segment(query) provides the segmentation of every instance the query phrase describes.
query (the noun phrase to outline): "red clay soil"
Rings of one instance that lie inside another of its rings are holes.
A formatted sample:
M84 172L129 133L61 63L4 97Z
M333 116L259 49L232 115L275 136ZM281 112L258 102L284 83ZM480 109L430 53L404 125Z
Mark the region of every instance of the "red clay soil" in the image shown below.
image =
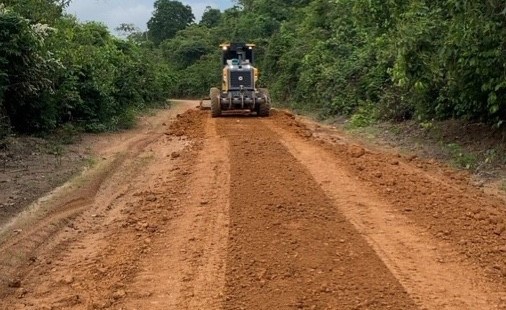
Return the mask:
M415 305L403 288L361 236L336 208L302 164L298 162L280 142L280 137L268 128L258 125L259 120L250 118L225 118L218 121L218 132L223 139L227 139L230 145L231 175L230 210L231 226L228 250L225 309L354 309L361 308L384 309L415 309Z
M0 229L0 309L506 309L506 242L504 201L470 185L467 176L440 165L377 150L368 150L336 132L322 135L287 113L278 112L269 118L234 116L212 119L208 112L190 109L198 103L181 101L175 104L173 110L157 115L143 127L126 135L109 135L97 144L96 152L103 160L79 178L32 206L11 225Z
M357 145L339 142L339 136L335 143L314 139L314 145L331 152L340 159L347 169L361 180L369 189L373 190L393 207L415 221L422 227L439 239L448 241L455 245L460 253L471 259L477 264L491 277L506 284L506 202L499 197L486 195L481 188L471 185L469 173L460 172L433 161L426 161L413 157L367 150ZM289 113L278 113L275 118L286 128L296 128L296 132L301 136L307 138L311 133L303 123L294 119Z

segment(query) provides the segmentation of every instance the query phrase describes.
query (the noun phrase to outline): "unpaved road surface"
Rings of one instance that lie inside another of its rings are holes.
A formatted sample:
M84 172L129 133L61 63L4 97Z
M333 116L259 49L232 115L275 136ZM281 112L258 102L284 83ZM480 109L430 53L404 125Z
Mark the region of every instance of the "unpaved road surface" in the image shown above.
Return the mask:
M334 130L298 120L288 113L276 111L271 118L234 116L212 119L208 112L193 110L197 103L180 101L169 111L162 111L146 126L124 134L108 136L95 147L100 160L81 176L43 198L0 230L0 309L506 309L506 209L504 201L470 185L468 176L438 164L384 151L365 149Z

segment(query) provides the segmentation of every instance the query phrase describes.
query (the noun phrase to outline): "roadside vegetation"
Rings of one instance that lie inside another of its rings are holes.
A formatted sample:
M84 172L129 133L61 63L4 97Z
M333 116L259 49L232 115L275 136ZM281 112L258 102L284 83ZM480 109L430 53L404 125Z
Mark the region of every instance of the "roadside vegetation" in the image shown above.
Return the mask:
M222 12L208 8L200 24L191 24L173 37L161 42L160 46L171 66L178 71L178 95L197 96L206 93L209 86L219 83L218 44L223 41L245 41L258 43L257 61L262 73L262 84L270 88L272 94L278 102L284 102L299 110L317 111L322 117L359 114L354 120L359 125L378 119L398 121L414 119L422 122L452 118L483 122L495 127L503 127L506 115L506 4L500 1L435 1L413 0L391 1L349 0L336 1L326 0L294 0L286 1L240 0L235 7Z
M287 1L237 0L235 6L224 11L208 7L201 20L197 22L190 7L177 1L157 0L147 31L143 32L128 24L120 25L117 30L124 35L123 40L111 34L105 26L97 23L79 23L74 17L63 14L66 1L5 0L0 10L0 109L0 139L11 128L19 132L50 130L69 124L90 131L101 131L132 126L136 110L164 100L167 96L197 98L207 94L210 87L220 84L219 44L228 40L257 43L257 64L261 72L261 85L269 87L276 102L289 104L294 109L314 113L324 118L340 115L350 117L351 124L356 127L367 126L379 120L396 121L414 120L422 124L448 119L485 123L496 129L504 128L506 117L506 5L501 1L408 0L396 1L346 0L291 0ZM462 164L467 165L472 159L464 158Z
M58 129L64 140L68 142L72 133L77 130L95 132L132 127L137 111L165 101L169 94L170 86L174 78L158 49L153 48L148 42L142 43L117 38L110 33L106 26L95 22L81 23L72 16L64 15L64 8L69 2L52 0L40 1L33 0L21 1L3 1L0 8L0 141L11 132L32 133L48 132Z

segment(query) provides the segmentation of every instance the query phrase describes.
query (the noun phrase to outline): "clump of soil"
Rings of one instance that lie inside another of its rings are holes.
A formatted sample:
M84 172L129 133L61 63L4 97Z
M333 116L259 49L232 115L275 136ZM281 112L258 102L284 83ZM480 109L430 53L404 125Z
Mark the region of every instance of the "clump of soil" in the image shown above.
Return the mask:
M292 127L294 131L303 137L308 138L312 137L313 133L312 132L305 124L301 122L296 119L295 115L288 111L282 110L274 110L270 113L272 114L272 118L276 119L282 122L286 125Z
M196 138L200 136L203 129L204 123L203 119L208 114L204 111L193 109L185 112L185 113L177 115L177 120L170 125L168 135L172 135L178 137L185 136L189 138Z

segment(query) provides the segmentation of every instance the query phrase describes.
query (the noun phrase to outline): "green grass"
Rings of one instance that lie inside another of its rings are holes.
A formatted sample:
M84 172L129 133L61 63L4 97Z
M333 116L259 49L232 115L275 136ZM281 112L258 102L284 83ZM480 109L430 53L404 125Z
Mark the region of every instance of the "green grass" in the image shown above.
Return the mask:
M377 109L373 104L368 102L364 102L350 118L348 122L347 127L352 129L359 128L368 127L376 123L378 119L378 113Z
M145 154L147 155L140 156L135 160L136 164L140 166L145 166L155 158L154 154Z
M478 160L476 156L465 151L459 144L455 143L450 143L445 145L446 150L450 154L452 163L459 168L463 168L469 170L476 168L478 164Z
M47 152L55 157L55 164L59 167L62 163L62 158L66 151L65 147L58 141L52 141L48 144L47 148Z

